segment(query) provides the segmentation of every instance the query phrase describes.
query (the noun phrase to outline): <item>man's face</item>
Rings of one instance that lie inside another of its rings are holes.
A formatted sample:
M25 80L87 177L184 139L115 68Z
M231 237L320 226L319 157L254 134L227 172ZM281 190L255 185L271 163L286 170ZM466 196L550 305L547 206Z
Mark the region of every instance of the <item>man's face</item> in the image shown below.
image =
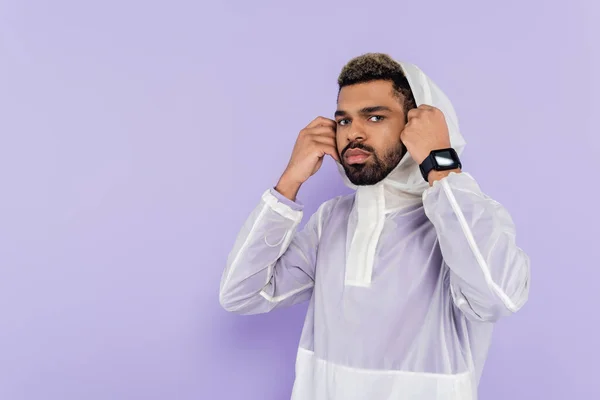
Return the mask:
M337 123L337 147L341 163L349 180L356 185L373 185L384 179L398 164L406 152L405 148L400 139L400 135L405 126L405 115L401 99L394 95L392 82L388 81L379 80L342 87L339 94L337 110L335 116Z

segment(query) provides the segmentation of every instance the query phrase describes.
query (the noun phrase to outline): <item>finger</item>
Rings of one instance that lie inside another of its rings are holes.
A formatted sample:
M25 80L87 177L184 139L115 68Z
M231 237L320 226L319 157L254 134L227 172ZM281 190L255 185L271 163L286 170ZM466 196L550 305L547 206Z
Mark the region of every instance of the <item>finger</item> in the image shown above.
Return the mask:
M400 134L400 140L403 141L412 129L412 125L409 123L405 125Z
M410 109L407 115L407 118L409 121L419 116L423 111L423 110L416 108Z
M318 126L311 128L307 129L306 133L310 135L314 135L330 137L335 138L336 134L336 130L330 127L324 126Z
M340 162L339 156L337 150L338 149L334 146L323 145L324 153L327 154L332 157L335 161Z
M316 141L314 142L318 150L324 154L328 154L329 155L334 159L339 162L339 156L338 151L336 145L325 141Z
M324 136L314 135L311 139L313 142L323 144L330 145L337 148L337 143L335 139L336 138L332 138Z
M334 127L338 126L337 125L336 121L329 119L325 117L320 116L316 118L305 128L312 128L320 126Z

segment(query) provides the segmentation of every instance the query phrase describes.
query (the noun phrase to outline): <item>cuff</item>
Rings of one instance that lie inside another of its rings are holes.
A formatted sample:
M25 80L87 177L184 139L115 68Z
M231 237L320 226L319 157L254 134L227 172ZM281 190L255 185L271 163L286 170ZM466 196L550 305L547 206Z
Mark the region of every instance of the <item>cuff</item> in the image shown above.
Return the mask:
M473 177L469 173L465 172L452 172L447 176L434 182L433 185L425 190L422 195L422 200L425 201L426 197L433 192L437 190L444 190L443 187L446 186L472 192L476 194L480 194L481 190L479 186Z
M282 216L293 221L297 223L301 221L303 214L303 207L301 204L295 203L291 201L272 189L271 189L264 192L262 196L262 200L273 210Z
M302 211L304 207L304 205L299 202L294 202L283 195L273 188L272 189L271 187L270 192L273 196L277 198L278 201L286 205L296 211Z

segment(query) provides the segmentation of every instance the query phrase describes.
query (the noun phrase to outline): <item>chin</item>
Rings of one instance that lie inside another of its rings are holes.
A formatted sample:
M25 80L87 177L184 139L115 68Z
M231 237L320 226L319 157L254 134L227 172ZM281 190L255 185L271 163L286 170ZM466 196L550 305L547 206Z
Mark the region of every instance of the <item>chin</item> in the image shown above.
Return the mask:
M380 182L391 172L392 168L386 167L379 164L367 162L363 164L344 165L345 172L347 177L352 184L358 186L367 186L374 185Z
M356 177L351 178L349 177L350 182L354 185L357 186L371 186L376 184L380 182L382 180L372 180L362 179L362 177L358 179L356 179Z
M357 186L365 186L374 185L380 182L383 178L380 176L372 174L371 171L366 171L362 172L346 173L347 177L351 183Z

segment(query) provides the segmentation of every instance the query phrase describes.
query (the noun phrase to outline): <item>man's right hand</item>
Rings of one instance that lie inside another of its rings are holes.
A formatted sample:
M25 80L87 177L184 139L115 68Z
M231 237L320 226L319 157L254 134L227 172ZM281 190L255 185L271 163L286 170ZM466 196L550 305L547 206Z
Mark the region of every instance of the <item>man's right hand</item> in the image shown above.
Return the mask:
M323 117L317 117L299 133L298 137L294 146L290 160L275 189L290 200L295 201L296 197L301 185L319 170L322 165L324 156L329 155L337 161L339 160L336 142L336 121Z

